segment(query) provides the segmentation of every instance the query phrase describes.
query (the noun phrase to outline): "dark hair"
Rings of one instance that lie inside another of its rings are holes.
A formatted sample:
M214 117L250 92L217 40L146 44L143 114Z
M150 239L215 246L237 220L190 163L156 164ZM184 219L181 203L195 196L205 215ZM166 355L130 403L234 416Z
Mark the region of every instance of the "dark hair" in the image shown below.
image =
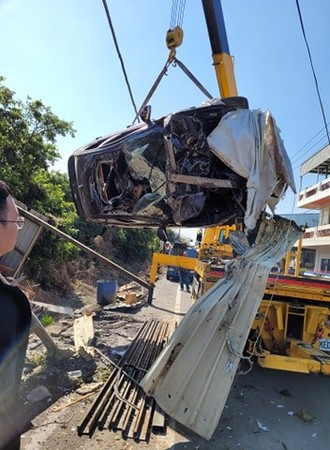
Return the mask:
M6 201L8 197L8 196L12 195L9 186L4 182L0 180L0 216L3 215L7 208Z

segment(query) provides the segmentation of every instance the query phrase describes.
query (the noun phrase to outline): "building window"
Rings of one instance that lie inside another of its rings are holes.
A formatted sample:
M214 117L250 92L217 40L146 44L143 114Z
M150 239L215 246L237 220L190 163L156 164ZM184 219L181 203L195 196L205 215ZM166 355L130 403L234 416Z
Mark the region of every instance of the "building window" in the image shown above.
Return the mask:
M300 265L301 268L309 270L314 270L315 264L316 251L313 249L309 249L303 248L302 251Z
M322 257L321 262L321 271L324 272L330 272L330 259L323 259Z
M313 249L302 249L301 264L300 263L301 268L304 268L308 270L314 270L315 265L316 251Z

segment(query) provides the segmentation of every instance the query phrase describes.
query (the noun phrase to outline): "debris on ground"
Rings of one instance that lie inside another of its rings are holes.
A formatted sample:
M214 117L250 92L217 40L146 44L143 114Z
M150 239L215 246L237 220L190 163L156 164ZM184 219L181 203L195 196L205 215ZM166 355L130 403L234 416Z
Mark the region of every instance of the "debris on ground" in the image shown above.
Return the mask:
M252 373L242 377L237 376L220 421L213 438L208 442L179 424L156 408L154 413L150 441L136 442L132 439L124 440L122 431L96 430L92 438L88 436L78 436L77 427L86 415L112 373L112 361L119 366L142 326L149 320L171 321L171 327L174 328L174 322L183 317L184 309L174 313L174 304L168 302L169 290L175 291L177 285L169 282L163 277L156 288L156 297L153 306L126 307L124 299L103 308L92 311L94 331L92 345L95 350L94 358L87 360L74 350L73 320L82 316L82 307L91 305L95 307L96 293L91 284L80 283L72 301L68 295L62 303L73 307L74 318L57 315L54 324L46 327L46 331L55 330L53 339L60 348L72 349L72 355L59 362L50 357L39 338L31 333L20 396L22 401L20 422L24 429L21 446L22 450L37 450L41 449L56 450L60 448L87 448L91 450L105 449L120 450L130 447L134 450L165 449L177 447L191 449L198 448L206 450L217 448L236 449L270 448L274 445L285 450L298 447L322 450L326 442L328 417L326 406L313 403L316 398L320 398L320 390L328 398L326 387L327 379L298 374L298 382L284 372L266 371L255 364ZM52 397L50 403L47 398L34 403L27 402L26 395L39 385L46 386ZM294 412L303 409L313 411L318 420L312 426L297 418ZM270 405L274 391L278 393L285 385L292 395L288 400L275 401ZM269 432L263 432L258 428L257 419L268 428ZM182 293L182 301L190 305L187 294ZM275 408L280 401L288 410ZM69 376L78 372L79 376ZM315 394L304 396L306 392ZM317 439L312 434L317 433Z
M264 424L257 419L258 428L262 431L264 432L268 432L269 430Z
M287 389L283 389L279 391L279 394L286 397L291 397L291 394L289 390Z
M131 305L126 304L125 299L117 298L116 303L108 306L102 307L96 303L96 286L93 291L88 286L88 302L80 308L71 308L74 313L67 316L68 308L48 308L58 311L52 314L55 318L53 323L44 328L44 332L52 341L54 346L63 352L64 357L60 362L52 357L41 339L32 332L30 336L26 357L26 364L24 370L21 396L23 404L21 414L27 423L49 406L49 403L69 394L80 394L79 397L89 394L95 395L95 390L99 389L110 375L109 361L119 362L134 337L142 326L143 321L135 319L132 311L141 310L146 304L146 296L135 282L122 286L119 290L120 295L134 292L137 300L135 304ZM35 302L31 305L37 317L42 319L45 308L41 302ZM47 388L42 386L47 380ZM109 336L113 337L109 345ZM84 288L81 284L82 295Z
M44 385L40 385L35 388L29 393L27 395L27 400L31 403L35 403L45 399L49 402L51 400L52 396L47 388L48 387L42 386Z
M311 423L315 422L316 418L312 414L307 411L303 409L299 411L296 414L300 419L307 423Z

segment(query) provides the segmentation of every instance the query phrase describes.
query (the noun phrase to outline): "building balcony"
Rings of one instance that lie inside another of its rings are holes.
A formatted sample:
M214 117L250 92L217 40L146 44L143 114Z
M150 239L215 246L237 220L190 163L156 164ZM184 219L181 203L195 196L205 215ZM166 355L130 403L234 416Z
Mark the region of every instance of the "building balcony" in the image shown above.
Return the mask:
M330 224L320 226L306 229L303 236L302 245L303 248L308 247L329 246L330 244Z
M312 186L307 188L299 193L297 205L299 208L312 209L321 209L325 207L330 207L330 178L327 178Z

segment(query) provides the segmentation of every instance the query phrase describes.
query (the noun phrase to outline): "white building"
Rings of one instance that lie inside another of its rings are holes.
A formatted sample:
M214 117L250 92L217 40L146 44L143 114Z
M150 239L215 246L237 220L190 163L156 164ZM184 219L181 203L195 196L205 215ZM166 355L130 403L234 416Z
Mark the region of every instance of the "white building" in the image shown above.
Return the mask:
M330 145L327 145L301 165L300 173L302 181L307 187L300 189L297 205L300 208L319 211L319 222L317 226L310 227L305 230L302 245L304 250L303 259L301 266L317 272L330 272Z

